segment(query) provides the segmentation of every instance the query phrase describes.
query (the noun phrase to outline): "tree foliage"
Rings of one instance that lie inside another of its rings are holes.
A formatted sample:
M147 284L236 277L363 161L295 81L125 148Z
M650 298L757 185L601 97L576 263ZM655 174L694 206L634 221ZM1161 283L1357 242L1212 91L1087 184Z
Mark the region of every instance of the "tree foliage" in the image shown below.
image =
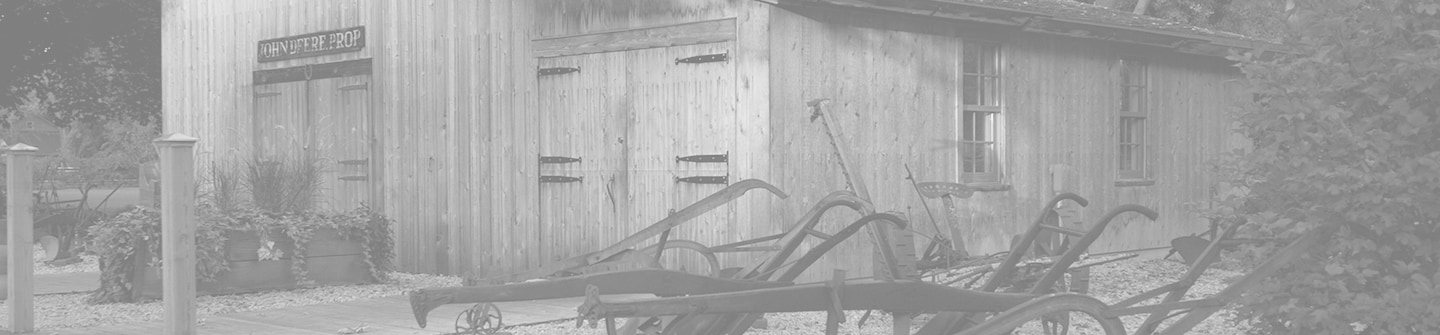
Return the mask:
M1440 171L1440 51L1440 4L1435 0L1318 0L1290 21L1290 45L1298 49L1296 54L1263 60L1252 55L1237 56L1256 100L1237 112L1237 128L1252 141L1252 147L1234 155L1228 165L1242 194L1227 201L1234 214L1247 216L1252 224L1246 228L1253 234L1293 237L1317 224L1341 224L1333 240L1245 296L1242 314L1256 322L1258 332L1281 334L1411 334L1440 332L1440 245Z
M26 0L0 2L0 109L24 103L25 98L33 94L52 101L49 115L62 128L75 121L101 123L117 119L147 123L160 120L160 0Z

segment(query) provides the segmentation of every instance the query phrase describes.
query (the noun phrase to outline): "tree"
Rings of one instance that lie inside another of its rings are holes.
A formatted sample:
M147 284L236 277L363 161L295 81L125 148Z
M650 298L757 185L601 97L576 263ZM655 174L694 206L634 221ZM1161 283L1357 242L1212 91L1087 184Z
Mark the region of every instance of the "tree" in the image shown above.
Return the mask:
M81 191L81 201L73 213L73 220L58 220L69 223L48 227L61 241L60 258L68 258L71 244L83 233L83 226L98 218L92 207L105 200L92 198L89 191L101 183L133 177L136 166L146 158L155 156L148 141L158 135L161 91L160 0L30 0L0 2L0 110L5 112L0 122L8 125L8 119L26 113L42 115L64 129L64 146L57 157L46 158L49 167L60 162L79 169L72 175L73 186ZM54 171L39 169L42 175Z
M1242 191L1240 197L1227 200L1228 208L1250 219L1248 233L1288 238L1321 224L1340 226L1331 241L1243 297L1241 314L1254 322L1258 332L1281 334L1411 334L1440 332L1440 249L1440 163L1440 11L1437 0L1318 0L1289 20L1289 43L1298 53L1273 59L1261 59L1252 55L1236 56L1256 99L1237 113L1237 129L1252 141L1251 147L1230 157L1233 181Z
M0 2L0 108L10 108L24 102L25 97L35 94L53 98L49 112L62 128L73 122L102 123L112 120L130 120L148 123L158 121L160 113L160 0L30 0Z

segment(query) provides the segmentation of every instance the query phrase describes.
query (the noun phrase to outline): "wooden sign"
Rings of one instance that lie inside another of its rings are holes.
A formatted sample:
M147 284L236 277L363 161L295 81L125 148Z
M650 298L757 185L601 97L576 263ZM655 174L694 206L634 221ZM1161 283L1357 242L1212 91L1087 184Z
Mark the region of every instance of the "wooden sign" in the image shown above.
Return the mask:
M365 31L364 26L285 37L260 41L257 48L257 58L260 63L323 55L362 50L365 45Z

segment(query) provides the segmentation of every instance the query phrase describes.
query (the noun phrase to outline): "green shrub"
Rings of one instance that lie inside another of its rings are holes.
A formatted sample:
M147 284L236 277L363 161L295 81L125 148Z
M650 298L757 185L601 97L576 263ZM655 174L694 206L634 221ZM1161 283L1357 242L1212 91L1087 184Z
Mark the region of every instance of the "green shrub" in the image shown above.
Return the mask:
M305 245L311 240L318 229L329 228L338 231L343 239L360 242L373 280L385 280L385 274L392 269L394 249L391 227L393 222L380 213L364 207L341 213L269 213L250 207L240 207L225 211L208 202L201 202L197 207L196 243L197 247L197 279L212 283L229 270L225 247L227 234L235 232L253 232L265 239L277 240L283 237L294 241L294 253L305 256ZM131 302L133 285L131 275L135 269L139 248L145 248L152 259L137 260L146 266L160 266L160 211L144 207L136 207L91 227L90 232L94 239L90 247L100 258L102 275L100 288L92 293L88 300L91 303ZM309 285L303 257L292 257L292 272L302 285Z
M1251 140L1254 147L1238 154L1229 164L1239 197L1224 201L1233 214L1246 216L1252 224L1244 232L1252 236L1290 238L1321 225L1340 228L1333 237L1254 289L1242 299L1241 315L1254 322L1257 334L1434 334L1440 329L1440 246L1440 171L1440 71L1440 4L1435 1L1360 0L1313 2L1291 22L1297 53L1272 59L1238 56L1256 99L1237 114L1239 131ZM1274 252L1274 246L1256 249L1262 256Z

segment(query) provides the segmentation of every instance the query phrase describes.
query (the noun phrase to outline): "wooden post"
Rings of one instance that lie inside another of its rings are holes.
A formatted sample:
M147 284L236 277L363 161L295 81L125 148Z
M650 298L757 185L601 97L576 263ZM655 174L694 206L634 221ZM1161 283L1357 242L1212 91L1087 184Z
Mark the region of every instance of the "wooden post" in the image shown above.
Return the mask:
M198 139L177 132L155 140L154 144L159 152L161 175L162 273L165 334L196 334L196 256L194 200L195 201L193 149Z
M7 179L8 205L8 284L7 288L10 324L10 331L16 333L28 333L34 331L33 269L33 216L31 209L34 199L30 196L33 191L33 161L38 152L38 148L22 143L18 143L7 149L8 157Z

